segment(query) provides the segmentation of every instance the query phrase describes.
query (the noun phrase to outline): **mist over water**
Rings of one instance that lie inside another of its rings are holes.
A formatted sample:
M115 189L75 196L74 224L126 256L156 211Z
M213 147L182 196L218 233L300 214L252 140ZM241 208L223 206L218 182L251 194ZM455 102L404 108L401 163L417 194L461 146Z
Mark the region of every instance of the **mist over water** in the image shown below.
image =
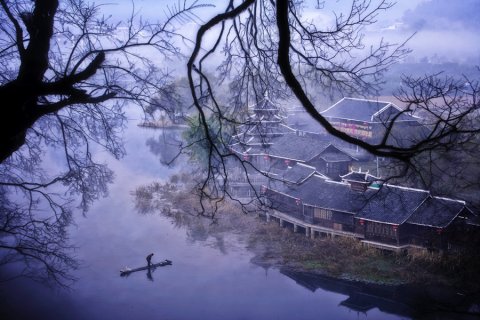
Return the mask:
M120 161L108 160L116 175L114 184L110 186L109 196L96 202L86 216L76 215L76 226L71 228L72 241L78 248L75 255L82 261L80 269L74 273L78 280L69 291L58 289L51 290L26 279L20 279L0 285L1 319L255 319L403 319L402 317L382 312L375 308L365 313L359 313L341 305L348 296L319 288L311 291L275 269L267 269L252 264L250 260L253 256L237 236L233 235L224 237L224 250L218 250L217 239L210 237L202 241L196 241L187 235L186 230L175 228L171 221L157 214L141 215L134 209L134 199L131 193L137 187L154 181L165 180L172 174L189 165L185 162L172 168L162 165L158 155L153 154L146 141L159 141L160 130L138 128L132 121L126 133L127 156ZM120 277L119 270L126 266L133 268L146 265L145 256L154 252L153 263L168 259L173 261L173 265L155 269L149 279L146 271L134 273L127 277Z
M171 175L189 167L185 159L176 161L172 167L167 166L175 152L176 140L169 144L176 132L139 128L136 121L131 121L125 133L127 156L118 161L102 151L95 156L104 159L115 173L115 181L109 188L109 196L95 202L85 217L78 212L75 216L76 225L70 227L71 243L78 247L75 253L82 266L72 274L78 279L69 290L47 288L28 279L18 279L0 284L0 319L248 319L409 319L402 315L396 315L379 310L374 303L366 312L358 312L341 304L350 298L336 283L323 286L309 285L307 280L287 275L276 269L259 267L251 262L254 253L249 252L241 238L235 235L226 235L221 240L207 236L197 239L182 228L177 228L169 219L158 214L143 215L136 211L132 190L155 181L165 181ZM415 0L410 2L402 1L392 10L399 10L368 31L366 44L377 43L382 36L394 43L401 43L416 32L408 44L414 51L405 63L399 65L391 77L394 89L400 82L400 74L419 66L450 64L478 65L480 59L478 10L472 10L480 5L480 0L453 1L441 0ZM119 270L127 266L133 268L146 265L145 258L150 252L154 252L153 263L168 259L173 261L173 265L155 269L149 277L147 272L136 272L127 277L120 277ZM169 1L140 0L135 2L142 14L154 21ZM128 7L120 2L105 6L107 15L113 14L113 20L131 13L133 2ZM207 7L200 11L198 22L212 17L212 10L223 10L224 3L215 8ZM182 29L192 40L198 25L189 22ZM12 265L0 270L3 275L20 266ZM58 162L45 160L47 167L59 168ZM316 11L306 11L314 18L324 18ZM192 45L188 44L184 50L188 53ZM184 73L184 65L175 72ZM307 1L311 8L317 1ZM394 90L388 87L388 95ZM399 301L387 301L392 305Z

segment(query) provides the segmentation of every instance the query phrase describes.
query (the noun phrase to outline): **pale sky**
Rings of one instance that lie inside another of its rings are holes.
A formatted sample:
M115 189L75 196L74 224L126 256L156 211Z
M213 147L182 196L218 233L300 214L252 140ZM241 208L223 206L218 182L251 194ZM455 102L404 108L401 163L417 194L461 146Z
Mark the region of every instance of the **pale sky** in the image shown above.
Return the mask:
M377 42L383 38L389 42L394 43L402 42L414 33L417 33L410 41L408 46L413 49L412 60L418 60L424 57L435 57L443 61L460 62L467 62L471 64L480 64L480 6L480 0L398 0L394 7L379 16L377 24L369 28L366 38L368 42ZM135 10L148 20L163 20L168 11L167 6L173 7L184 0L102 0L95 3L109 3L105 8L106 14L121 18L127 16L131 11L133 2L135 5ZM325 10L314 10L316 0L308 0L304 16L311 17L326 15L330 15L333 10L343 12L347 10L353 0L325 0ZM206 21L224 8L227 0L206 0L198 3L209 3L217 6L213 8L206 8L197 11L199 17ZM193 36L195 27L193 23L184 29Z

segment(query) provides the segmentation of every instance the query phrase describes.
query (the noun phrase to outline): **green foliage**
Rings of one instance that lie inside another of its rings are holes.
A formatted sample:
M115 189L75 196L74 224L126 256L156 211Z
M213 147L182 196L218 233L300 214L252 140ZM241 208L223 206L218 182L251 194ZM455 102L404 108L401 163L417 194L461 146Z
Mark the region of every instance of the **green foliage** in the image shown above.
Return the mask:
M218 166L223 160L221 156L229 154L228 145L231 139L233 129L221 122L216 114L209 116L204 123L201 119L200 115L188 119L188 124L189 128L183 132L183 138L186 142L188 147L187 152L192 160L198 163L203 168Z

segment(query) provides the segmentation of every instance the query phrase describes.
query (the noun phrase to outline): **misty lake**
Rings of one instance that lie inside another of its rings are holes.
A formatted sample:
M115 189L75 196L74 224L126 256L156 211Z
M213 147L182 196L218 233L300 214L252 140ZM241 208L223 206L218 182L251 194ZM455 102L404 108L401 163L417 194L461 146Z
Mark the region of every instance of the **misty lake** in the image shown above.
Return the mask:
M19 279L0 285L0 298L3 306L0 313L1 319L255 319L409 319L401 303L367 294L354 294L354 288L346 282L316 279L312 282L307 276L256 266L250 262L253 255L235 235L225 237L223 250L218 249L215 239L211 238L201 241L194 241L185 230L174 227L170 220L157 214L141 215L135 210L132 192L137 187L155 181L162 181L181 169L181 164L171 168L162 165L154 146L162 137L162 131L137 127L135 121L131 121L125 136L128 155L120 161L108 160L116 175L114 184L110 186L109 196L96 202L84 218L79 213L76 217L76 226L71 229L72 242L78 246L76 254L83 264L75 273L78 280L69 291L58 289L49 289L26 279ZM119 271L123 266L138 267L145 265L145 255L154 252L153 262L169 259L173 261L173 265L155 269L150 280L145 272L136 272L127 277L120 277Z

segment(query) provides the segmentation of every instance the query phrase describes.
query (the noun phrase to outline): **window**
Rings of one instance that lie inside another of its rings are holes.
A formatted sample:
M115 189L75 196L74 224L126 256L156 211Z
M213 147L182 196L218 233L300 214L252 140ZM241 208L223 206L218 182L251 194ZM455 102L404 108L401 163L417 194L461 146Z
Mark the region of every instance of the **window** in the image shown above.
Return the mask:
M325 209L321 208L315 208L314 211L314 217L318 219L331 220L332 218L332 211L330 210Z
M387 237L394 238L396 237L396 233L393 227L394 226L377 223L376 223L371 222L367 223L367 233L371 233L372 234Z
M304 216L311 217L313 217L314 213L314 208L310 206L304 206L303 211Z
M326 165L326 173L328 174L335 175L339 173L340 171L340 164L338 163L331 163L327 162Z
M333 229L336 230L342 231L343 227L342 229L342 224L337 223L333 223Z

